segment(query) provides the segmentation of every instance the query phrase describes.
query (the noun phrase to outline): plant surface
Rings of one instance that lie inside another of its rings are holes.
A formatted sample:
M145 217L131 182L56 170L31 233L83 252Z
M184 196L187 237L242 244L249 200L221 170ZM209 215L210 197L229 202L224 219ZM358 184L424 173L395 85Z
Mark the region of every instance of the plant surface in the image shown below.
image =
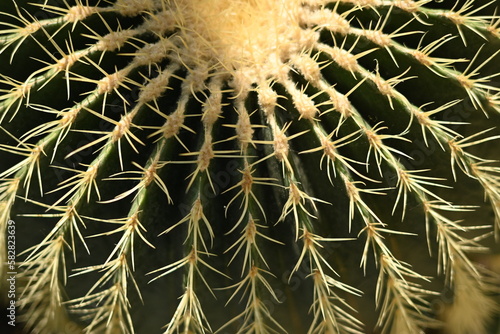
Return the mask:
M0 207L0 248L2 298L6 298L8 272L16 272L17 319L32 333L425 333L487 333L495 316L498 282L493 261L500 224L500 92L500 20L496 15L497 2L408 0L115 0L48 0L31 3L24 0L4 1L0 5Z

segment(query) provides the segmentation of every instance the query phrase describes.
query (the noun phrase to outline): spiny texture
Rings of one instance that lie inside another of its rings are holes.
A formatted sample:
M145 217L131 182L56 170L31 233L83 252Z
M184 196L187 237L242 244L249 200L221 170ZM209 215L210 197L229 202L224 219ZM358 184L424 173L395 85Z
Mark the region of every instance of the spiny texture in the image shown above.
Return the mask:
M17 303L20 319L32 333L417 333L428 332L485 333L495 314L498 281L490 258L476 253L493 253L500 224L500 129L500 26L495 2L466 1L433 3L429 0L115 0L46 0L36 4L18 0L1 2L0 59L0 230L15 223L17 262ZM9 261L7 232L0 237L0 261ZM2 266L0 284L5 291L8 267Z

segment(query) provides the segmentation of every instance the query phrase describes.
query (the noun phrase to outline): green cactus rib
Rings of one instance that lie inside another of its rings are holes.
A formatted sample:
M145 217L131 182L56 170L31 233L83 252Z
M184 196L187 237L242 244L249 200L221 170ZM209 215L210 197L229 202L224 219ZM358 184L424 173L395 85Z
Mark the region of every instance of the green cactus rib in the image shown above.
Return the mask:
M7 302L7 274L16 271L17 320L29 333L352 333L490 333L498 323L498 237L500 225L500 80L500 20L496 1L366 0L47 0L37 3L13 0L0 3L0 244L2 302ZM16 261L13 266L11 228L14 224Z

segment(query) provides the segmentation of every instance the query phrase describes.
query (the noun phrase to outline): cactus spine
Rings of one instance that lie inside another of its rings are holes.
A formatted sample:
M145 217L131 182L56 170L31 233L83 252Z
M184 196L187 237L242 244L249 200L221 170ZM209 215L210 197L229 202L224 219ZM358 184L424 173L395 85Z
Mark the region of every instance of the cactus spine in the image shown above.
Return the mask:
M494 240L500 226L500 169L498 148L500 116L500 30L494 2L460 1L451 5L427 0L232 0L48 0L35 4L16 0L3 1L0 37L0 197L0 262L12 264L9 236L15 225L16 265L1 268L1 291L7 291L7 273L16 270L18 320L34 333L421 333L431 330L449 333L486 333L495 314L498 279L489 260L498 249Z

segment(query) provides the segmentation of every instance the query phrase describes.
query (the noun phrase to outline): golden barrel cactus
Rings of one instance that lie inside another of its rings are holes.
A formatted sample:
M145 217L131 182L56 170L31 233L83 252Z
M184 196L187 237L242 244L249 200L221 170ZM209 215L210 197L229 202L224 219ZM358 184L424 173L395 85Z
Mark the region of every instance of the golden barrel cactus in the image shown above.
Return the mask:
M103 0L1 0L0 9L0 245L2 301L7 308L8 329L16 323L30 333L208 333L231 334L433 333L474 334L495 333L498 286L497 243L500 224L500 24L496 1L366 0Z

